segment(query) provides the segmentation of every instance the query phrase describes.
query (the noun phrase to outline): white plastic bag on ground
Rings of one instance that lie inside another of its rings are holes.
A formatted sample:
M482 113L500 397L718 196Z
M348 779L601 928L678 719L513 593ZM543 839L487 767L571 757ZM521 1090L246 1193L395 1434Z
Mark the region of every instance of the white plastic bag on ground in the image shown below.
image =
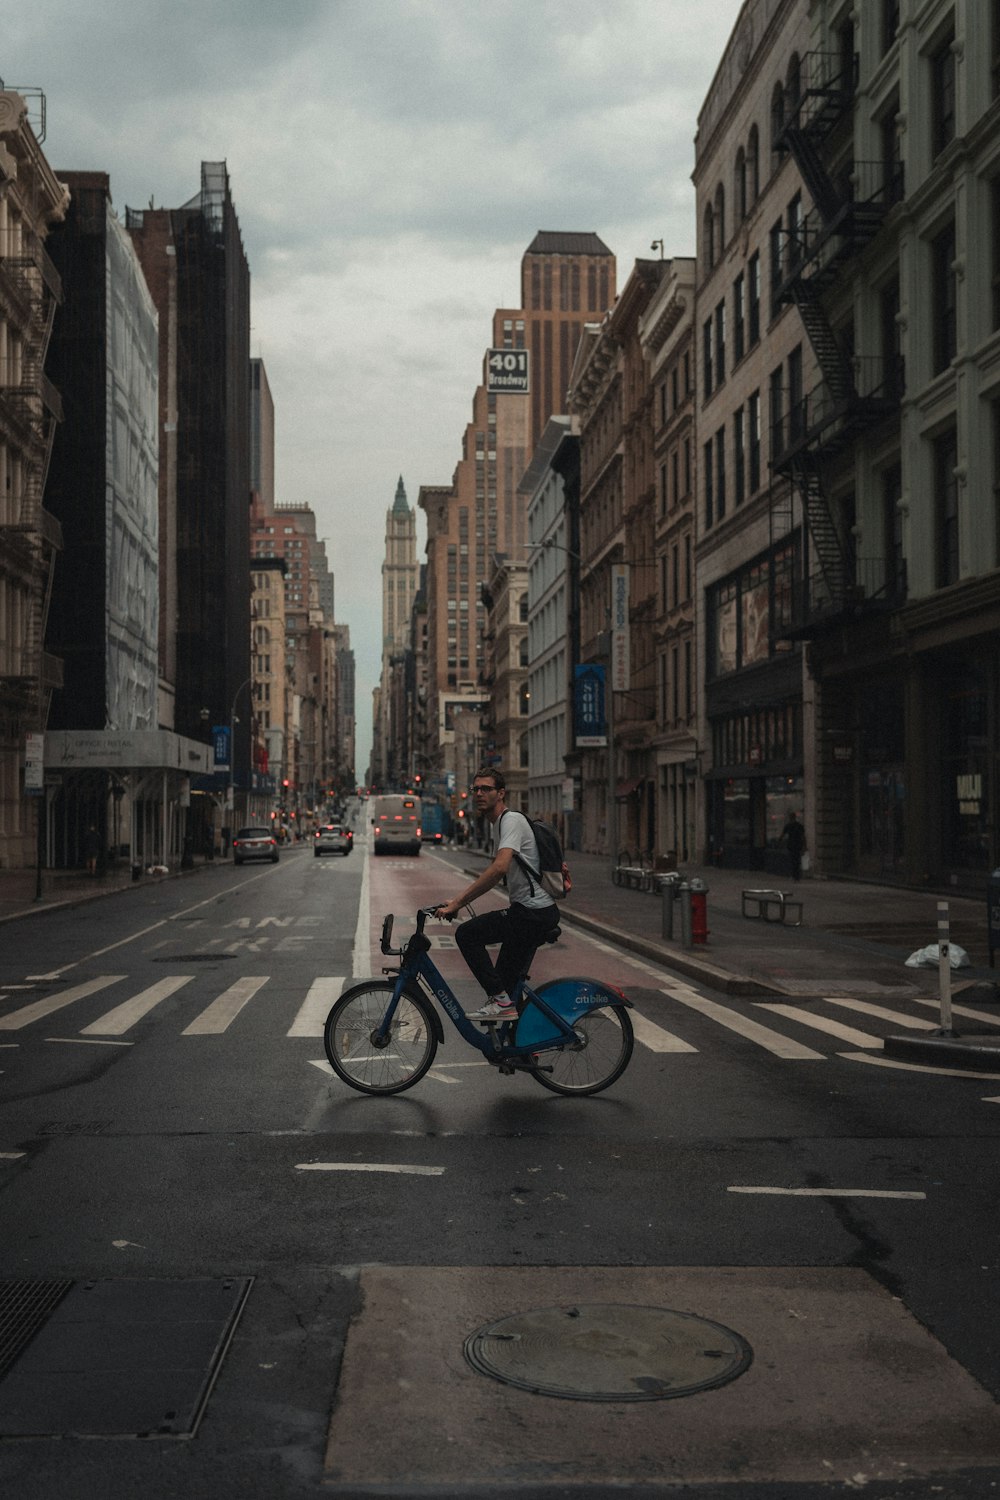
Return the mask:
M939 944L931 944L922 949L915 951L905 962L905 966L918 968L925 967L937 967L940 961ZM971 966L967 952L957 944L950 944L949 965L952 970Z

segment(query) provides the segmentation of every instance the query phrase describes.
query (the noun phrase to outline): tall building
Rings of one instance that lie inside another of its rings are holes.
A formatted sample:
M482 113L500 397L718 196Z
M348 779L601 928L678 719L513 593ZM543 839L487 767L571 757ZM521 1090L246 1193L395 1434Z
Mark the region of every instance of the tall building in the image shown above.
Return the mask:
M36 91L6 90L0 80L0 870L27 871L38 859L37 811L44 795L41 736L46 728L51 692L62 684L62 665L44 649L50 589L61 543L60 527L43 503L44 478L57 421L63 415L59 395L43 371L54 314L62 295L60 279L43 245L51 227L63 218L68 204L67 190L57 179L42 150L44 114Z
M400 475L392 507L386 512L385 549L381 572L382 584L382 655L379 688L374 708L372 778L381 787L397 787L411 779L415 771L413 745L410 738L410 717L408 709L408 683L413 673L409 661L413 607L419 580L419 567L416 555L416 515L408 504L403 479Z
M55 440L45 495L65 535L64 565L55 576L48 639L64 662L64 686L52 698L50 779L59 781L50 798L49 862L62 867L82 864L86 830L95 827L109 856L139 863L178 864L186 840L191 771L202 773L208 765L207 746L160 726L158 680L158 319L131 240L114 212L106 173L63 173L72 197L67 217L49 239L66 300L55 321L49 366L65 397L66 415Z
M527 497L520 484L550 416L563 408L577 346L586 322L603 314L615 299L615 257L595 234L540 232L526 251L521 261L521 308L494 311L491 342L450 487L422 487L420 502L428 517L428 612L430 721L436 725L438 769L454 770L454 713L480 715L483 744L494 742L488 719L489 678L485 612L481 595L501 555L517 563L527 562Z
M204 738L214 725L233 729L231 777L236 805L226 811L237 819L246 812L252 762L248 702L251 635L249 519L250 471L250 403L248 399L250 277L225 162L204 162L199 193L177 209L128 210L125 219L160 317L160 419L163 442L160 476L161 583L164 618L161 665L166 692L175 695L171 722L181 734Z

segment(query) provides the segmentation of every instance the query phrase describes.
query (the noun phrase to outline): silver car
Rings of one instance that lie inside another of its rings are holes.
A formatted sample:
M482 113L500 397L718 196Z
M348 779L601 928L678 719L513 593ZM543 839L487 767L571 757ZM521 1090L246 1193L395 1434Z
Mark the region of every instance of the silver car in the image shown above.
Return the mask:
M340 824L326 824L317 828L314 841L314 854L317 858L326 853L336 852L345 856L351 853L353 846L353 832Z
M262 827L247 827L239 830L233 840L234 865L240 865L247 860L264 859L277 863L279 859L278 844L270 828Z

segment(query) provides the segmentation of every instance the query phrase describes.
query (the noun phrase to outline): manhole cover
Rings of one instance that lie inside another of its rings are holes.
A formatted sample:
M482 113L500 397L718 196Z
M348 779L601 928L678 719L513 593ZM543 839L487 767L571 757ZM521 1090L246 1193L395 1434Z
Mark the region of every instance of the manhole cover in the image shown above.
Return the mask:
M739 1334L710 1320L674 1310L632 1305L599 1304L586 1306L552 1307L512 1314L480 1328L464 1341L464 1355L474 1369L510 1385L539 1394L589 1401L646 1401L684 1396L725 1384L742 1374L752 1362L752 1348Z

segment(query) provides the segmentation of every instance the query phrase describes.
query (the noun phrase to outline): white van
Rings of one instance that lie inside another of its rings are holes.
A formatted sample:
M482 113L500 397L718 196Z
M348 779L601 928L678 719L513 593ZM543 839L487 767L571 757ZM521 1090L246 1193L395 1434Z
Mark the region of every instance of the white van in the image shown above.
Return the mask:
M396 853L420 854L422 831L421 798L410 795L383 795L370 798L369 811L373 837L373 850L375 854Z

